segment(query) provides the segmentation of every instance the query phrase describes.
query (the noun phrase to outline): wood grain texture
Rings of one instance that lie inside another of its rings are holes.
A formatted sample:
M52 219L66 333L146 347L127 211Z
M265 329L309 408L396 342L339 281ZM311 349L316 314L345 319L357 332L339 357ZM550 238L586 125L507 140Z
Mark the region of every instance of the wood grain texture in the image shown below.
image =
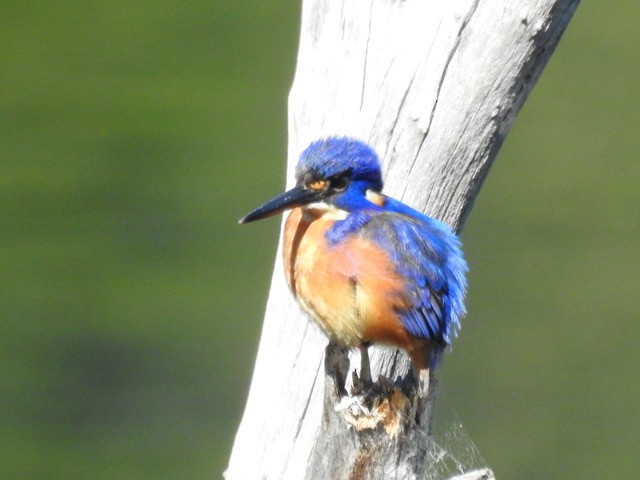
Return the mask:
M460 229L471 209L474 199L516 115L539 76L580 0L453 0L446 2L427 2L423 0L304 0L297 68L289 99L288 184L293 184L293 168L301 151L314 139L333 134L356 136L370 143L382 157L385 193ZM278 252L250 393L225 477L229 480L350 478L336 472L356 472L355 466L367 467L367 458L347 456L347 448L357 448L334 429L336 418L323 418L323 406L332 388L325 388L323 352L327 342L324 336L303 317L287 289ZM405 354L390 349L372 348L372 370L392 379L406 374L409 364ZM394 472L380 470L351 478L417 478L413 469L402 470L399 458ZM479 470L457 478L467 480L493 477L489 470ZM344 453L339 460L327 454L331 451ZM408 434L403 441L413 441Z

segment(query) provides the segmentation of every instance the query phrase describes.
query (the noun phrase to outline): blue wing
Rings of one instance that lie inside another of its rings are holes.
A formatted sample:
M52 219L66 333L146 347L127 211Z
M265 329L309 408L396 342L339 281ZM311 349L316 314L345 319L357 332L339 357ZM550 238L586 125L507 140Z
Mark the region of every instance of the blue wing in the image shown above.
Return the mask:
M406 279L406 299L410 306L397 312L404 326L410 334L416 337L428 339L442 347L447 346L460 328L460 320L465 314L464 299L466 291L466 278L467 266L462 255L459 239L446 224L413 211L401 203L405 210L415 213L411 216L404 212L384 211L371 212L369 219L360 229L360 235L375 241L390 255L398 273Z

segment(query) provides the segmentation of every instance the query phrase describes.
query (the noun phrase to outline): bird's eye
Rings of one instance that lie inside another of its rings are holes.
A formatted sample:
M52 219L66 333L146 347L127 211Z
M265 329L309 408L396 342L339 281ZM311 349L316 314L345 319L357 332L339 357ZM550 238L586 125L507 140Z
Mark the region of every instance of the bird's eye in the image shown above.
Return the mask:
M332 178L331 181L331 186L332 190L336 192L340 192L344 191L347 187L349 183L348 179L346 176L340 175L342 176L337 176Z

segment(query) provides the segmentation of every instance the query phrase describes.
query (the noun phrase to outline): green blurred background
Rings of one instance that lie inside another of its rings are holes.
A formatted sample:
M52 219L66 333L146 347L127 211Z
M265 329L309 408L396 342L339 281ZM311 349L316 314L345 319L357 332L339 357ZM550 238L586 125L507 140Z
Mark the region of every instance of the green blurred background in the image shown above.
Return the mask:
M0 9L0 254L2 275L0 279L0 479L218 479L226 464L250 380L277 239L277 220L239 228L235 219L283 187L286 140L286 97L293 76L300 8L297 1L173 1L4 2ZM637 478L640 468L640 357L638 353L640 258L638 134L639 2L629 0L612 3L583 2L558 49L520 115L480 195L462 236L471 269L469 313L462 335L441 369L442 400L458 417L499 479Z

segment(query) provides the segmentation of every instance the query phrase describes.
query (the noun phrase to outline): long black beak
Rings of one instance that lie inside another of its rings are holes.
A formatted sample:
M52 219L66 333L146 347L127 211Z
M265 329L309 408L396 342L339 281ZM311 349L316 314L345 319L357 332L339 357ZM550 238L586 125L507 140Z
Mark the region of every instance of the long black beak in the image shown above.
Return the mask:
M315 191L310 189L306 189L301 186L297 186L289 190L268 201L239 220L240 225L275 215L289 209L309 204L320 200L326 195L326 191Z

